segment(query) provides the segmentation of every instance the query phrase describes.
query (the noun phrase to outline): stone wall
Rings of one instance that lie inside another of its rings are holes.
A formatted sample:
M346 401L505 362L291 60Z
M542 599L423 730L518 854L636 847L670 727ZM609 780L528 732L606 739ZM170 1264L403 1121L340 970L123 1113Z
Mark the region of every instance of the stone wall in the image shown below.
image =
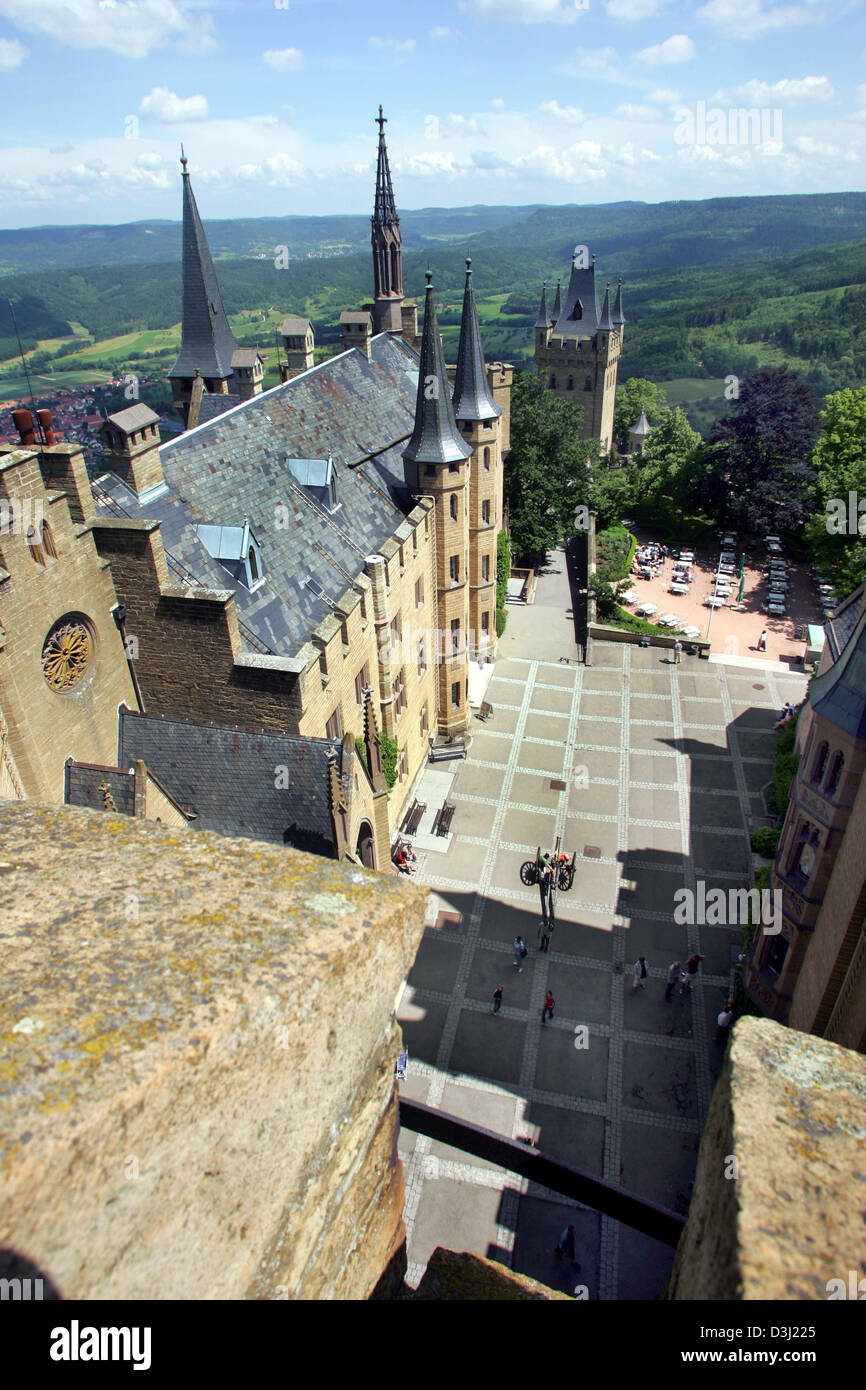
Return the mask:
M865 1273L863 1232L866 1203L866 1057L826 1041L786 1028L770 1020L744 1017L735 1025L722 1072L715 1089L700 1146L695 1184L687 1223L679 1244L666 1297L681 1300L824 1300L855 1272L858 1281Z
M367 1298L402 1245L402 1172L396 1153L397 1114L393 1072L401 1040L393 1006L423 933L424 894L410 882L260 843L178 831L148 822L71 808L0 803L0 921L4 967L0 1023L5 1055L0 1087L0 1243L32 1259L69 1299Z

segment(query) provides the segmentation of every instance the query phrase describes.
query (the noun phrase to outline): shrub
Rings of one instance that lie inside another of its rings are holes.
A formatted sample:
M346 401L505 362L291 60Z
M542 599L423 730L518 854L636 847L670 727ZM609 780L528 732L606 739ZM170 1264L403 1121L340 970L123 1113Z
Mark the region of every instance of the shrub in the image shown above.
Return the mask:
M503 608L496 608L495 615L495 621L497 637L501 637L505 630L507 619L507 611Z
M774 858L779 842L781 834L781 828L760 827L750 836L753 850L767 859Z
M599 579L613 582L628 575L637 545L636 539L623 525L617 524L597 534L596 541L596 566Z
M399 752L397 740L383 733L380 737L383 771L389 793L397 779L398 758Z
M510 571L511 555L511 549L508 534L502 529L497 538L496 591L496 604L497 610L504 609L507 593L507 585Z

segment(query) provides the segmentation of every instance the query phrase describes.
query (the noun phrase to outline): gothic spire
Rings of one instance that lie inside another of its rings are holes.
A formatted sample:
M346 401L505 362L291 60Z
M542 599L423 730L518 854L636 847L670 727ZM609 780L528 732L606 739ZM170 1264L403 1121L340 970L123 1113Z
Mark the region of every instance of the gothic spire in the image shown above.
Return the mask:
M471 447L461 438L456 425L433 298L430 270L426 272L427 280L414 430L403 456L404 463L437 465L460 462L471 456Z
M489 387L472 282L471 259L466 258L466 276L453 398L455 420L468 420L477 421L497 419L501 414L501 410L492 397Z
M182 339L177 359L169 374L169 378L194 378L198 369L205 380L230 378L233 374L231 360L237 346L227 319L213 263L191 185L187 159L182 151L183 207L182 262L183 286Z
M622 279L620 276L616 292L612 318L615 327L620 328L624 325L626 321L624 317L622 302Z
M557 280L556 292L552 314L553 321L555 324L561 314L561 282Z
M399 224L391 179L384 129L387 119L383 115L383 109L380 103L378 117L375 122L379 125L378 157L375 201L373 219L374 225L386 225L390 226Z
M604 298L598 324L598 329L610 332L614 330L614 324L611 318L610 305L610 287L608 283L605 290Z
M546 329L552 327L553 322L548 313L546 299L546 284L544 284L542 290L541 302L537 319L535 323L535 328L541 328Z

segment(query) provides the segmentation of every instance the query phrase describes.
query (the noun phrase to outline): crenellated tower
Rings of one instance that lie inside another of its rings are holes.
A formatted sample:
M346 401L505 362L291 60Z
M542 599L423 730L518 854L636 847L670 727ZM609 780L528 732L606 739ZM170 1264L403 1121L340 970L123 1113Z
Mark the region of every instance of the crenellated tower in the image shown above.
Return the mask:
M597 289L595 255L587 265L585 247L577 247L564 303L558 287L552 315L548 316L545 290L535 328L535 358L539 379L554 393L583 408L582 438L600 440L602 452L607 453L613 445L613 425L618 369L623 341L625 320L622 308L622 283L620 279L612 306L609 285L600 306Z
M496 598L497 544L503 515L502 411L493 397L484 358L472 279L471 260L467 258L462 317L453 395L454 416L465 443L471 447L469 494L469 610L470 655L475 661L495 657L497 641L495 621Z
M403 316L402 241L392 184L384 132L385 118L380 104L378 117L379 139L375 202L372 224L372 245L374 269L374 332L392 331L400 333L404 331Z
M168 375L172 388L174 404L187 424L194 381L199 374L208 394L229 394L236 389L233 359L239 348L229 326L208 244L191 186L187 159L181 151L181 162L183 173L183 223L182 256L183 293L182 336L179 354Z
M414 429L403 455L406 480L411 495L416 498L426 494L434 498L435 554L435 576L437 599L438 720L440 733L449 734L467 729L469 721L468 689L470 612L470 474L471 444L462 438L456 422L435 311L430 270L427 279Z

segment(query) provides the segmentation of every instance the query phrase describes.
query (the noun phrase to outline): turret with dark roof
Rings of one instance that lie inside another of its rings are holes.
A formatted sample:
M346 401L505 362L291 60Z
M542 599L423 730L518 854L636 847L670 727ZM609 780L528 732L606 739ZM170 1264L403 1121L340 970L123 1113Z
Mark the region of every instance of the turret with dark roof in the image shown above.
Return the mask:
M808 701L815 713L856 739L866 739L866 605L864 605L857 623L842 653L829 668L810 682L808 693Z
M404 462L410 466L422 464L438 465L463 462L471 455L472 449L461 437L456 424L434 304L431 281L433 273L426 271L427 280L414 429L408 445L403 452Z
M472 280L471 259L467 258L463 306L453 398L455 421L486 421L499 418L501 410L494 400L490 391L483 353Z
M624 317L622 302L622 280L620 276L618 282L612 316L614 325L621 330L626 321Z
M219 389L217 383L229 381L233 374L232 357L238 347L228 323L213 263L191 185L187 160L182 151L181 162L183 169L183 227L182 250L183 289L182 339L178 357L168 376L179 388L185 380L191 384L198 369L209 389Z
M599 317L598 326L599 330L610 332L614 330L614 324L611 318L610 303L610 288L608 284L606 288L602 308Z
M542 288L542 293L538 316L534 325L536 329L550 329L553 325L553 320L548 313L546 299L546 283Z
M561 312L561 282L557 279L556 291L552 314L554 323L556 322Z
M589 268L579 267L576 260L572 264L571 275L563 306L556 320L553 331L555 337L594 336L597 330L599 316L595 278L595 258Z

